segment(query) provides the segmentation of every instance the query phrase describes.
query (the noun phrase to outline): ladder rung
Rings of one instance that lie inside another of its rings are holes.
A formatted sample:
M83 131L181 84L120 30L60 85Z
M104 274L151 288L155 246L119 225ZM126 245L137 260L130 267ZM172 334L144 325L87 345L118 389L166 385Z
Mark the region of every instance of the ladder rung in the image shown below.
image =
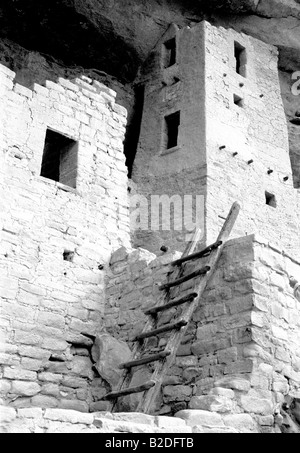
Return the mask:
M162 333L167 332L171 330L179 329L180 328L187 325L187 321L183 320L181 320L174 323L166 325L160 328L154 329L156 330L151 330L147 332L145 332L137 336L137 337L134 339L138 341L149 337L158 335Z
M120 368L130 368L145 364L163 359L170 355L172 353L169 351L164 351L157 354L150 356L145 357L141 359L136 360L131 362L123 363L125 364L120 365Z
M188 261L206 256L207 256L214 250L220 247L223 243L222 241L217 241L217 242L207 247L201 251L195 253L179 259L171 263L172 266L180 265Z
M151 308L143 312L147 315L155 315L155 314L180 305L189 302L193 301L198 295L197 293L192 293L180 299L175 300L163 305L156 307Z
M101 399L103 401L113 399L131 394L138 393L149 390L151 388L155 386L156 382L156 381L151 380L147 382L146 383L136 387L130 387L126 389L114 392L111 392Z
M172 282L164 284L159 288L161 291L172 287L177 286L185 282L197 277L197 276L206 274L212 269L208 266L205 266L205 267L190 274Z

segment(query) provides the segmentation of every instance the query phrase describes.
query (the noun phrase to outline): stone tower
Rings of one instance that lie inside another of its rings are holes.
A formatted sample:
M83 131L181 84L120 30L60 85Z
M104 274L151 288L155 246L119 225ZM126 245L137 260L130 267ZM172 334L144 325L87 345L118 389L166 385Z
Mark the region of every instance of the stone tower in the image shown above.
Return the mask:
M184 196L190 194L204 196L203 217L203 243L213 242L232 203L237 200L242 205L242 213L234 231L233 236L242 236L254 233L261 233L291 253L299 254L300 248L299 233L299 191L293 187L292 169L289 154L288 131L281 97L277 65L277 49L247 35L203 22L195 26L180 29L173 24L159 43L142 70L140 80L145 86L145 101L140 140L133 175L139 193L149 196L153 195ZM182 231L152 233L157 236L150 249L155 252L163 240L176 249L182 249L185 236ZM147 246L141 232L136 241L138 245Z

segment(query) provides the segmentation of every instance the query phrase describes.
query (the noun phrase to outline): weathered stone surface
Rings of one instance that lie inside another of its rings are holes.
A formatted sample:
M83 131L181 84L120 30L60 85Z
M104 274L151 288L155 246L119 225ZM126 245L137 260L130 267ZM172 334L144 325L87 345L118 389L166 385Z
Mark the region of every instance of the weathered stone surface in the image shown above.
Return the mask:
M163 432L157 428L151 427L144 424L133 423L124 421L117 421L106 419L99 417L95 417L94 422L94 426L101 428L102 432L110 433L114 432L127 433L144 433Z
M191 398L189 405L189 409L193 409L223 413L229 412L234 408L232 399L220 396L210 395L206 395L204 396L196 396Z
M89 425L93 423L94 417L92 414L86 414L76 411L72 410L52 409L46 409L44 417L47 419L51 420L64 422L69 423L73 423L75 424L80 423Z
M39 393L41 389L40 385L36 383L32 382L18 381L14 381L12 385L11 392L20 395L29 396L33 396Z
M271 419L290 391L298 389L300 380L298 305L288 283L290 275L299 273L298 251L299 247L299 193L297 189L297 128L294 123L287 128L280 92L281 88L288 119L298 117L295 100L291 100L291 74L295 69L291 53L283 58L282 47L300 48L283 29L296 33L299 16L298 2L264 0L258 3L250 0L246 2L214 2L221 10L258 13L269 20L249 14L239 18L217 18L218 28L205 23L185 27L186 12L178 11L178 6L168 6L176 18L181 17L162 39L176 38L176 65L164 69L162 40L157 46L140 74L146 91L142 125L134 172L137 193L200 193L205 196L203 242L209 242L220 228L224 212L235 199L244 203L232 236L244 236L226 244L217 271L211 280L191 325L164 392L165 399L176 403L166 410L193 405L212 410L253 412L265 431L272 430ZM133 325L144 326L143 310L158 299L158 281L166 281L171 253L155 258L147 249L132 250L129 244L129 225L126 170L122 144L126 125L124 109L114 105L117 93L86 76L76 77L72 83L64 79L52 81L60 72L54 62L51 71L45 62L37 72L44 82L48 71L52 72L51 81L30 90L13 81L15 74L1 66L0 158L1 218L1 254L5 259L0 284L3 301L3 334L17 345L1 354L2 390L3 401L9 400L16 408L38 403L41 407L64 406L87 411L89 401L96 406L102 391L91 393L94 372L89 353L95 336L104 325L120 340L132 340ZM47 127L81 143L76 158L80 165L75 189L40 174ZM148 129L162 131L161 122L173 107L182 111L177 150L161 154L162 133L152 135ZM289 75L281 74L282 87L278 83L277 49L228 28L229 24L281 47L281 67L289 65ZM16 78L27 79L31 61L47 61L23 50L23 62L14 63L19 73ZM108 350L95 360L102 361L102 376L113 387L118 378L113 368L107 373ZM246 68L236 68L234 42L246 49ZM184 248L187 237L180 231L169 242ZM275 245L248 235L259 228ZM170 234L153 234L155 247ZM146 40L138 52L147 56L150 43ZM231 392L209 392L216 383ZM150 0L146 19L152 17L155 1ZM104 11L115 20L121 10ZM153 36L162 37L162 25L157 25ZM116 29L127 34L122 21ZM291 160L288 154L288 131L290 135ZM92 20L99 25L98 9ZM143 240L154 246L146 232ZM294 420L299 412L295 403L295 415L287 414ZM116 253L109 268L110 255L114 249ZM282 248L297 256L291 259ZM164 339L159 339L159 347L165 347ZM234 156L229 166L226 155ZM3 60L13 64L13 56ZM248 193L246 198L244 184L246 178ZM198 57L206 48L205 59ZM285 224L285 235L278 226ZM278 34L275 26L283 23ZM129 4L136 18L136 8ZM157 347L158 340L154 339L152 346ZM76 354L76 344L82 350ZM187 367L193 368L189 376ZM30 424L23 429L33 429Z
M257 398L249 396L242 396L241 399L241 404L245 412L249 412L262 415L269 415L273 414L273 410L274 410L272 402L266 399L261 398Z
M18 409L17 413L19 418L29 418L38 419L42 418L43 414L43 412L41 408L27 408L23 409Z
M222 378L215 382L216 387L223 387L247 392L250 388L251 386L250 382L246 379L240 378L241 377L229 376L231 377L226 377Z
M108 413L100 414L102 415L106 418L111 418L112 420L119 421L123 421L133 423L146 424L144 425L154 426L156 425L156 421L155 417L146 414L130 412L124 413L120 412L118 413L113 413L115 414Z
M184 420L179 418L175 418L169 417L160 416L155 418L155 423L157 427L162 429L177 428L179 429L180 428L186 427L186 424Z
M210 428L208 427L194 426L192 432L195 434L232 434L239 433L241 432L233 428L223 427Z
M255 422L251 416L247 414L234 414L230 415L225 415L223 419L226 426L237 429L241 432L253 432L257 430L257 426Z
M68 409L81 412L86 413L89 411L89 407L88 403L84 402L79 400L79 401L75 399L73 400L62 399L61 401L60 399L58 406L63 409Z
M107 381L112 387L116 386L123 371L118 367L123 363L129 361L132 356L129 347L123 342L117 340L108 334L102 334L96 338L96 340L92 349L92 355L95 362L95 366L101 377Z
M41 395L37 395L33 397L31 401L32 406L36 407L47 408L54 408L58 406L58 399L55 398L51 396Z
M198 425L202 426L211 427L220 427L225 426L221 415L214 413L206 411L200 410L183 410L176 413L174 417L178 417L184 420L187 424L189 426L193 427Z
M7 423L11 422L16 418L17 414L16 410L15 409L4 406L0 406L0 422L3 423Z
M180 401L188 399L191 395L192 393L192 388L189 386L179 385L175 385L177 386L168 386L164 387L163 392L165 398L169 401Z
M235 394L233 390L221 387L214 387L210 392L210 394L224 397L229 399L233 399L235 396Z

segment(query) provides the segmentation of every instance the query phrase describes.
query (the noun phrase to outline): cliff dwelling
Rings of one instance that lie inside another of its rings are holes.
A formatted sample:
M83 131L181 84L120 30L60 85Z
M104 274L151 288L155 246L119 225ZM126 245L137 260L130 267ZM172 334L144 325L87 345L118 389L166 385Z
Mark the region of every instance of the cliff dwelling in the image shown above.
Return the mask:
M299 0L188 0L106 0L30 0L1 0L0 11L0 403L1 433L134 433L147 434L256 433L300 433L300 4Z

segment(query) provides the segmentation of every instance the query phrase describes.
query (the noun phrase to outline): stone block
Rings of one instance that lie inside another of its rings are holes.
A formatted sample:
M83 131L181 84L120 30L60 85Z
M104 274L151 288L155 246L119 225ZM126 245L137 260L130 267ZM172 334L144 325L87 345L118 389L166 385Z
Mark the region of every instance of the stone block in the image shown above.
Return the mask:
M214 336L215 336L217 330L217 326L213 323L208 323L210 324L198 327L197 332L197 340L205 340Z
M58 83L63 87L74 92L79 92L79 87L75 84L66 79L59 77L58 79Z
M229 363L234 362L237 360L238 352L236 347L233 347L228 349L219 351L217 352L218 362L221 363L225 364Z
M38 345L41 343L42 339L42 337L33 332L26 332L18 330L16 330L14 339L17 344L19 343L25 345Z
M79 376L88 378L93 379L93 375L92 368L93 364L90 359L91 358L87 357L75 356L71 362L69 366L70 372L74 374Z
M33 91L38 94L43 95L41 96L48 97L49 95L49 89L38 84L34 83L33 86Z
M59 398L60 396L59 386L56 384L48 383L50 384L46 384L42 385L41 392L41 394L56 397L54 398Z
M256 430L257 429L257 425L253 418L248 414L231 414L229 415L225 415L223 418L225 425L232 428L239 430L241 432L252 432Z
M46 88L50 90L50 93L49 93L51 96L51 90L57 91L61 93L65 93L63 92L65 91L63 87L51 81L49 81L47 80L45 84Z
M184 420L188 426L194 427L198 425L208 427L220 427L225 426L221 415L211 412L200 410L183 410L176 413L175 416Z
M16 93L21 95L24 96L29 99L32 98L33 94L33 92L29 89L19 84L15 84L14 86L14 90Z
M82 424L90 425L93 423L94 419L94 415L92 414L84 413L73 410L53 409L46 409L44 417L47 419L54 421L60 421L65 423Z
M7 67L2 64L0 64L0 73L3 74L8 77L12 79L14 79L16 75L16 73L11 70Z
M21 365L23 369L37 372L42 370L44 365L42 361L25 357L21 359Z
M221 387L214 387L210 392L211 395L223 396L222 397L231 399L235 398L235 394L233 390Z
M86 389L88 384L87 381L87 380L77 377L73 376L64 376L62 380L62 384L63 386L72 388L76 389L81 388Z
M196 366L198 363L198 358L194 356L190 355L191 356L184 356L176 357L176 365L184 368Z
M91 403L90 406L90 411L93 412L104 412L109 410L110 408L110 404L109 402L101 401L97 401L99 402Z
M61 382L63 378L62 374L56 374L47 372L43 372L38 375L38 379L43 382L46 382L57 383Z
M258 415L257 420L260 426L274 426L274 421L275 423L274 417L273 415L270 415L266 416L259 416ZM279 421L277 416L277 422Z
M35 407L46 408L54 408L58 406L58 400L55 398L51 396L41 395L35 395L31 400L31 405Z
M225 376L227 374L233 375L231 374L246 373L251 373L253 370L253 361L249 359L244 359L246 360L240 360L229 364L225 367L224 372Z
M192 392L192 387L190 386L179 385L173 386L167 386L163 388L163 392L164 398L168 401L182 401L186 400L191 396Z
M231 342L230 338L226 338L214 339L209 340L203 340L193 343L192 348L192 353L196 356L200 356L204 354L212 353L219 350L226 349L231 347Z
M11 381L1 379L0 384L0 394L6 395L9 392L11 388Z
M126 343L119 341L107 334L102 334L96 338L92 350L92 355L97 370L101 377L107 381L112 386L116 386L123 371L119 367L120 364L129 361L133 355Z
M222 387L230 389L242 391L247 392L250 390L251 384L249 380L239 377L233 376L229 376L220 379L215 382L215 386L218 387Z
M42 343L42 347L45 349L49 349L51 351L64 351L67 349L68 345L66 341L62 340L55 339L51 338L45 338Z
M250 413L252 413L262 415L269 415L273 414L274 408L272 402L267 399L253 397L245 395L241 395L241 405L245 412Z
M115 432L124 433L148 433L163 432L158 428L157 428L143 424L134 423L122 421L108 420L110 419L103 418L96 416L94 420L94 425L102 430L102 432L111 433Z
M46 430L47 435L48 434L77 434L88 431L87 425L82 424L78 424L66 423L55 421L50 421Z
M41 408L22 408L24 409L19 409L17 410L18 416L18 418L23 418L27 419L30 418L34 419L38 419L42 418L43 414L43 412Z
M189 406L190 409L194 409L222 413L230 412L234 407L232 399L220 396L214 395L205 395L201 396L196 396L192 397Z
M37 373L32 371L25 370L18 368L13 367L11 368L6 367L4 370L4 378L17 380L32 381L36 381L37 377Z
M167 429L176 428L180 429L186 427L186 424L184 420L180 418L172 417L160 416L156 416L155 419L155 423L158 428L163 429Z
M74 400L68 400L64 399L60 401L59 402L59 408L73 410L85 413L89 412L89 407L87 403L82 401Z
M4 406L0 406L0 423L10 423L17 418L17 413L15 409L8 407Z
M156 417L149 415L141 413L127 412L121 413L123 412L119 412L119 413L108 414L113 420L118 421L124 421L128 422L133 423L143 424L151 426L158 426L156 422ZM104 416L107 417L107 415Z
M34 382L18 381L14 381L12 385L11 392L13 394L15 394L25 396L33 396L39 393L41 389L40 385Z
M40 324L52 327L63 330L65 326L65 320L63 316L49 312L44 312L40 311L38 317L37 322Z
M199 426L195 426L192 431L194 435L195 434L230 434L239 433L241 432L233 428L225 427L210 428L206 427Z

